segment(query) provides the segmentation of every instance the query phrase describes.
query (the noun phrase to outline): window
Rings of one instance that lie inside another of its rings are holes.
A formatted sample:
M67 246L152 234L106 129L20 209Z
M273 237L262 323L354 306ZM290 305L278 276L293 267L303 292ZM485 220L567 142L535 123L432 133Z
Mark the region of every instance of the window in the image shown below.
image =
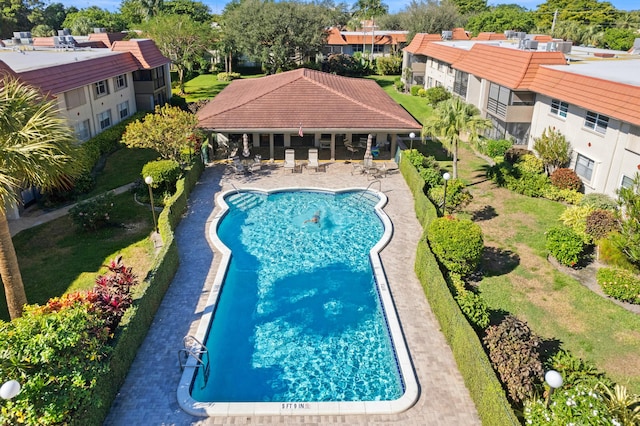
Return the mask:
M120 119L123 119L129 116L129 103L130 102L126 101L125 102L118 104L117 107Z
M608 126L609 117L593 112L589 111L588 110L585 120L584 126L590 129L603 134L605 133Z
M77 88L64 93L65 101L66 106L67 110L75 108L85 104L86 103L86 99L85 95L84 88Z
M107 110L97 115L97 122L98 120L100 130L103 130L111 126L111 110Z
M592 176L594 168L594 161L578 153L575 166L575 170L576 174L584 179L590 183Z
M88 140L91 136L89 120L88 119L83 121L79 122L74 125L74 131L76 136L80 141L84 141Z
M122 74L114 78L114 82L115 90L117 91L123 89L127 87L127 78L126 74Z
M621 183L621 187L625 188L629 188L632 187L633 183L633 179L625 175L624 174Z
M455 78L453 92L460 96L464 99L466 99L467 92L468 78L467 72L457 71L455 75Z
M554 99L553 99L551 103L551 113L558 116L565 118L567 117L568 107L568 103Z
M507 106L509 105L510 95L511 91L507 88L501 86L491 82L489 90L489 95L487 103L487 111L490 112L499 117L506 118Z
M95 97L98 98L109 94L109 89L108 82L107 80L104 80L94 83Z

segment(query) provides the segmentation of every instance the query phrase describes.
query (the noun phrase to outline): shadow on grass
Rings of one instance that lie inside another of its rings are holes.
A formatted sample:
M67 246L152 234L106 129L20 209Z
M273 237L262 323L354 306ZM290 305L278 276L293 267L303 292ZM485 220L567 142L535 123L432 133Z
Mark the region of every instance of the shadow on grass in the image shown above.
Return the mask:
M520 263L520 258L518 254L510 250L506 250L494 247L485 247L481 261L481 266L483 274L486 277L498 276L507 274L514 270Z

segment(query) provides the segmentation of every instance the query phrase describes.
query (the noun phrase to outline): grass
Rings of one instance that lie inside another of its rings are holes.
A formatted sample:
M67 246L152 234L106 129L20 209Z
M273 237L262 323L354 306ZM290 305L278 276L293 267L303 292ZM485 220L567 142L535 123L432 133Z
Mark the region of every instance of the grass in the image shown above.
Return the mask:
M427 117L431 115L432 108L427 104L424 98L419 97L408 94L399 93L393 85L394 80L399 76L379 76L375 75L367 77L377 82L380 87L392 98L403 107L418 121L423 124Z
M185 83L185 92L182 96L188 103L203 100L208 100L214 97L227 86L231 82L219 81L216 74L202 74ZM253 78L262 76L263 74L255 74L243 76L241 78ZM173 89L173 94L178 95L177 89Z
M136 204L131 193L125 193L115 197L115 203L111 218L112 226L90 233L79 230L68 216L63 217L23 231L12 237L29 303L45 303L49 298L59 296L70 291L91 289L97 274L104 272L101 266L117 255L122 255L127 266L131 266L140 279L144 278L153 260L153 244L148 237L153 227L153 221L149 207ZM124 148L110 155L104 169L98 180L98 185L105 190L111 189L131 181L132 176L138 177L143 164L157 156L153 151ZM0 319L9 320L4 291L0 288Z
M559 216L566 207L562 204L548 200L523 196L495 186L481 176L482 167L469 148L461 150L459 169L463 178L475 182L468 187L474 196L472 204L465 208L464 215L473 217L478 211L486 214L477 222L483 230L487 255L483 262L484 277L478 284L479 291L493 310L511 313L526 321L535 333L543 338L550 347L561 347L582 358L592 362L616 382L625 385L633 393L640 394L640 316L632 313L595 293L572 277L558 270L548 261L545 246L545 231L557 223Z

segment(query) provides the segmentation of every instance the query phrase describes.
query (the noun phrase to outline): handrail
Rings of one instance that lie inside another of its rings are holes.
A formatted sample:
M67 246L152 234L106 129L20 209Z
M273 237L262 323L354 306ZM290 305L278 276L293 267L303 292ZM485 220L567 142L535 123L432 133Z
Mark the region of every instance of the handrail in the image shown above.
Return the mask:
M361 192L358 198L358 200L368 191L373 184L378 183L379 185L379 192L382 192L381 187L381 181L378 179L371 181L368 185L366 189Z
M208 368L208 361L206 365L203 359L203 355L208 355L208 350L206 346L196 338L192 335L188 335L183 338L183 343L184 347L178 351L179 362L182 370L187 366L187 361L189 357L193 357L196 361L196 368L200 366L205 366L205 368ZM183 361L183 356L185 357Z
M240 193L239 189L234 185L236 184L230 183L231 186L235 189L235 193L238 194Z

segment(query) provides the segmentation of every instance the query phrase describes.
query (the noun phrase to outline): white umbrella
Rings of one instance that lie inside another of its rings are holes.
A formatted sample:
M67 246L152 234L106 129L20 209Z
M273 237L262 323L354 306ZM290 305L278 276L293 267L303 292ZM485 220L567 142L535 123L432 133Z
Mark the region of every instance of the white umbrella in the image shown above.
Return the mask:
M373 167L373 156L371 152L372 141L373 135L369 133L367 140L366 150L364 155L363 164L364 162L364 167Z
M249 147L249 144L248 135L245 133L242 138L243 138L243 149L242 153L243 157L247 158L251 155Z

